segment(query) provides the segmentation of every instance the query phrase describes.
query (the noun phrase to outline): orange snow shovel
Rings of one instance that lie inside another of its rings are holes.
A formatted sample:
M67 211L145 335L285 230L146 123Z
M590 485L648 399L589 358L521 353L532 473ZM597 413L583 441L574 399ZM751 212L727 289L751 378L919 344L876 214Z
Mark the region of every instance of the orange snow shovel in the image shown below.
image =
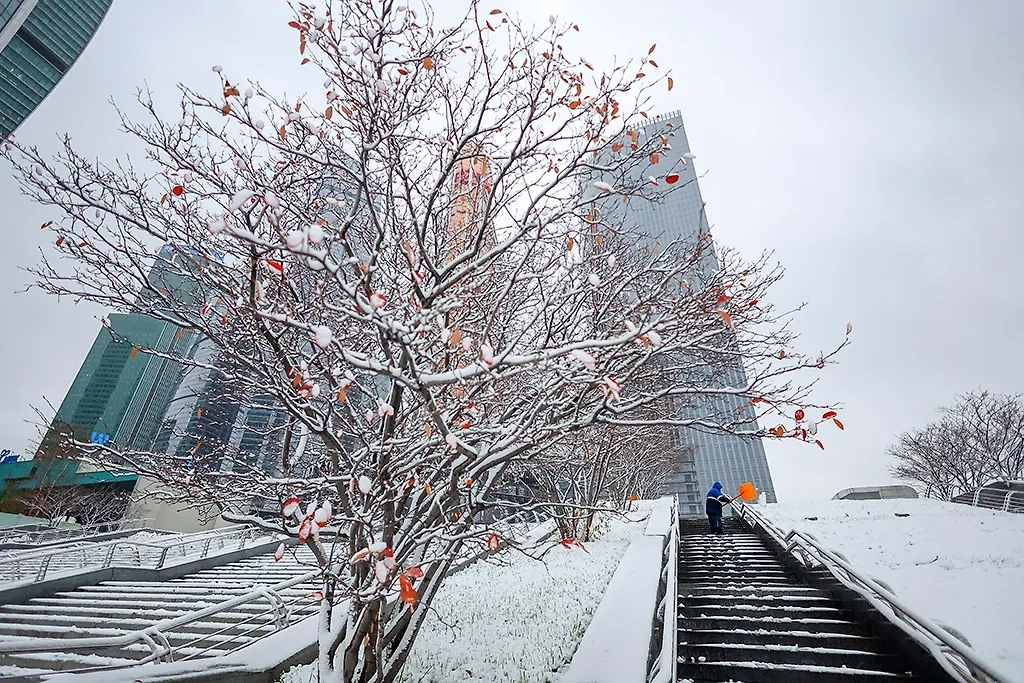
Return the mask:
M758 496L755 488L752 482L744 482L738 487L739 495L731 498L730 503L741 497L745 503L755 500Z

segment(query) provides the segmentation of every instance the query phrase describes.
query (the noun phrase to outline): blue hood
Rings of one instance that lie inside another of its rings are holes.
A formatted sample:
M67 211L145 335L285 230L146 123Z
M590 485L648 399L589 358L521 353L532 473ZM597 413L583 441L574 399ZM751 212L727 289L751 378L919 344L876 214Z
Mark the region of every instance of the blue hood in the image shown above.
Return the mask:
M716 481L712 486L712 489L719 490L723 489L723 485L719 482Z

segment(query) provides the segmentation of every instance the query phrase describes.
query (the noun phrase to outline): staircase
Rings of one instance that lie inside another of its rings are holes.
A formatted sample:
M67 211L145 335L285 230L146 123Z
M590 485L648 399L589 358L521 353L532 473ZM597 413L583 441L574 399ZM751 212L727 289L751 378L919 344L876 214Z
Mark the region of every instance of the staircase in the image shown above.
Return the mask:
M678 583L678 677L681 683L717 683L736 680L745 683L866 683L924 679L912 674L909 664L886 645L858 615L844 609L827 591L809 586L781 562L760 537L737 520L726 519L724 536L709 536L705 520L681 520Z
M243 646L317 612L319 601L313 596L318 587L315 578L275 591L272 596L262 595L208 615L189 618L191 614L230 599L251 593L258 586L269 587L310 573L316 566L311 553L304 548L295 553L289 552L277 563L270 552L165 582L110 581L30 600L26 603L0 606L0 679L7 681L35 681L42 674L58 671L79 671L132 666L158 660L177 661L218 656ZM127 638L133 642L110 644L94 639L126 636L157 624L149 635L157 646L170 647L170 654L162 650L159 658L144 638ZM280 598L275 610L273 596ZM48 649L39 652L41 643Z

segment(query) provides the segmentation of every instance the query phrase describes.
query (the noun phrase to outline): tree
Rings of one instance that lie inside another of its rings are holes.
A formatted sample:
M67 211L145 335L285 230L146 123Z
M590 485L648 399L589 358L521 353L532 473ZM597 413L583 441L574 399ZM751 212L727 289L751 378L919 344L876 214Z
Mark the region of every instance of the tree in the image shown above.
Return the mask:
M900 435L897 443L888 449L888 453L897 463L889 468L893 476L916 485L925 495L948 500L959 494L973 491L993 480L1010 481L1024 479L1024 404L1020 395L1007 395L978 390L957 397L953 406L940 409L940 419L921 428Z
M40 289L166 320L217 345L227 380L241 393L273 397L320 454L308 467L296 467L290 431L273 475L254 467L199 471L174 466L159 454L101 449L106 460L152 477L185 500L215 505L226 519L287 530L312 550L324 572L320 665L331 681L394 682L443 579L460 552L500 546L499 535L480 523L505 475L594 426L663 425L749 431L750 418L654 414L647 408L696 397L728 396L744 402L749 411L787 421L771 433L780 438L802 438L820 422L796 373L823 368L838 350L808 358L793 350L787 315L767 303L768 288L782 275L764 256L749 263L728 252L707 282L689 276L703 255L703 245L676 243L637 253L629 268L604 252L610 243L637 244L636 226L611 224L595 210L601 200L657 201L672 189L677 169L655 163L671 134L642 138L635 133L653 87L672 87L650 56L601 71L564 50L577 26L554 21L537 31L477 2L450 28L438 25L428 7L406 8L389 1L349 0L315 11L300 4L293 23L304 63L323 72L323 93L287 102L214 66L219 81L213 97L182 86L180 121L164 119L146 91L139 94L145 123L121 114L125 131L147 149L146 168L88 160L67 141L53 161L19 141L8 152L27 194L56 209L51 229L60 261L46 255L34 271ZM740 385L716 381L708 366L743 357L751 368ZM254 498L282 510L271 522L250 513ZM149 276L154 263L187 287Z

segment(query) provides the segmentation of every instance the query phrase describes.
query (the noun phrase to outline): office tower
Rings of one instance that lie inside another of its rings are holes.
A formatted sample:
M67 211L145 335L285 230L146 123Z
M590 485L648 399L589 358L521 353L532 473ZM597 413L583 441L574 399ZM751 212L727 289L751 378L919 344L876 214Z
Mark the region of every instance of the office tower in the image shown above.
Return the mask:
M31 113L53 89L81 54L99 26L110 7L112 0L0 0L0 140L9 136Z
M712 277L719 267L693 163L688 163L680 169L678 165L690 151L682 119L678 111L652 118L634 131L641 140L663 135L672 148L661 151L658 163L647 168L637 166L627 171L630 180L639 181L650 176L663 176L668 168L678 170L680 177L673 190L658 202L632 198L627 203L616 197L599 201L602 217L634 226L649 237L646 248L661 248L673 242L685 249L701 249L689 278L698 283ZM676 465L671 485L678 497L681 515L703 515L705 495L715 480L721 481L726 491L735 495L740 482L752 481L759 491L766 492L768 501L775 502L774 488L761 439L722 433L705 432L690 428L677 428L671 435ZM740 415L744 399L729 397L725 398L707 398L665 407L682 418ZM746 381L746 373L740 361L724 364L720 362L710 371L702 370L713 384L721 386L742 386ZM756 423L752 420L743 425L744 431L756 429ZM607 178L608 182L622 179Z

